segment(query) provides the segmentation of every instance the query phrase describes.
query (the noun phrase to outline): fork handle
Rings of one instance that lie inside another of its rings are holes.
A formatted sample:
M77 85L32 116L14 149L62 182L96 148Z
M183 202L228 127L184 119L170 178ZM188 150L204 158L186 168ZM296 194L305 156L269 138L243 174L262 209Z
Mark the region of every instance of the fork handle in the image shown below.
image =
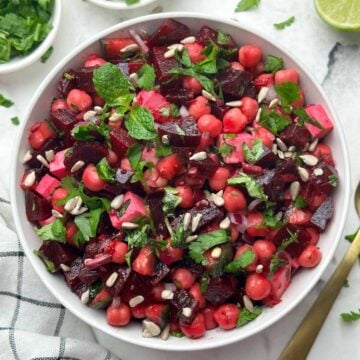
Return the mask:
M281 354L278 360L306 359L317 336L325 320L348 276L352 267L356 261L360 253L360 229L350 247L335 271L322 290L319 296L313 305L289 342Z

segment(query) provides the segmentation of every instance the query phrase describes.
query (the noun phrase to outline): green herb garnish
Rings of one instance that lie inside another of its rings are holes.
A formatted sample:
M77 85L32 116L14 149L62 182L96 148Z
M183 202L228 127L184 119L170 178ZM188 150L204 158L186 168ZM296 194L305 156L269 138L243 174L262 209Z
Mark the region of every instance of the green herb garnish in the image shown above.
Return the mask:
M106 158L103 158L96 166L97 172L99 176L102 180L109 181L115 181L115 171L109 164Z
M129 116L125 120L125 126L128 131L130 136L138 140L151 140L156 138L157 134L154 124L154 119L150 111L143 107L136 105L131 110Z
M20 124L20 121L18 117L16 115L14 118L13 116L10 120L14 126L15 124L16 126Z
M235 149L235 147L225 142L221 144L218 150L219 154L223 157L225 157L230 156Z
M281 30L285 29L285 28L290 26L291 25L295 22L295 17L293 16L284 21L279 23L275 23L274 26L276 29Z
M235 12L240 12L247 11L256 7L258 7L260 0L241 0L237 5Z
M250 163L254 163L261 158L261 157L264 152L262 140L257 138L253 143L251 149L248 147L246 143L242 144L243 151L245 155L246 160Z
M247 249L237 258L225 266L225 271L230 272L239 272L237 271L243 270L254 262L255 258L255 254L252 249Z
M87 241L91 238L95 237L97 235L97 231L98 225L100 221L101 216L105 210L102 208L98 208L77 216L75 217L74 221L82 235L85 241Z
M43 226L40 228L36 228L35 231L42 241L52 240L55 241L62 243L66 243L66 231L65 227L63 223L60 219L55 219L55 220L48 224Z
M295 207L299 209L305 208L309 205L308 204L301 196L297 196L294 202Z
M237 327L241 327L245 325L251 321L257 318L262 312L262 311L261 307L257 306L254 306L253 310L250 312L248 309L244 308L241 309L240 312L237 322Z
M33 250L33 253L41 259L45 265L46 268L49 272L54 273L56 272L56 268L53 262L48 259L43 253L38 250Z
M308 115L304 108L300 107L294 109L293 112L298 118L298 123L300 126L304 126L304 123L308 123L314 126L323 130L324 128L317 120L313 118Z
M301 92L300 91L300 87L296 84L292 82L283 82L285 83L278 84L274 86L274 88L280 99L280 103L282 107L286 112L290 112L290 108L291 104L299 100Z
M279 57L272 55L268 55L266 58L265 63L265 67L264 71L267 73L274 73L284 68L284 60L280 57Z
M172 187L168 186L164 188L165 192L165 194L162 200L163 205L162 209L165 214L173 213L173 212L177 206L181 203L182 199L178 194L179 193L177 189Z
M360 310L357 312L351 311L347 313L341 313L341 317L343 321L348 322L352 322L360 319Z
M284 117L280 115L275 111L274 110L268 111L264 109L262 109L260 117L260 124L271 132L276 135L282 131L288 126L291 124L291 121Z
M155 71L153 67L152 66L148 64L144 64L140 69L138 72L138 78L137 83L138 87L139 87L146 90L152 90L154 87L156 77L155 76Z
M244 173L240 173L240 174L232 178L228 179L227 183L230 185L241 185L245 186L246 189L250 196L262 200L267 200L267 198L261 185L257 183L255 179L249 175L248 175Z
M14 105L13 101L4 97L1 93L0 96L0 106L2 106L8 108L9 108Z
M42 55L40 59L41 63L46 63L48 59L49 59L52 54L54 50L53 46L49 47L47 51Z

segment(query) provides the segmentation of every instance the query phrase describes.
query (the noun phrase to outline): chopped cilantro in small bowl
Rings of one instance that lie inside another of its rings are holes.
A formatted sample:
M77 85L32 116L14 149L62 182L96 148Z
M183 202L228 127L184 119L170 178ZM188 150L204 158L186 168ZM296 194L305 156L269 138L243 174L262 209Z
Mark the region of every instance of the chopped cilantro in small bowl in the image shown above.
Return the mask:
M0 2L0 74L9 73L25 67L33 63L45 54L51 46L59 27L61 14L61 0L24 0L14 1Z
M88 1L98 6L110 9L119 10L130 10L141 7L146 6L157 1L158 0L90 0Z

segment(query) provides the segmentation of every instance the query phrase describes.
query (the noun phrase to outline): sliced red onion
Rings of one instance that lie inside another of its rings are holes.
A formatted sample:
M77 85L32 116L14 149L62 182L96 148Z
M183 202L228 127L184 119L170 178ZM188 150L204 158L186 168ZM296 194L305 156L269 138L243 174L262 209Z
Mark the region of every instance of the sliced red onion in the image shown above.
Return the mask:
M274 88L274 86L269 86L268 89L269 89L267 93L266 100L266 101L270 102L272 100L277 97L277 94Z
M114 297L112 301L112 302L111 306L115 308L119 307L121 303L121 298L119 297Z
M165 289L168 290L172 291L173 293L176 289L176 288L175 284L171 283L165 283L164 286Z
M184 106L182 105L179 110L179 112L181 116L181 117L185 117L189 116L189 114L188 109Z
M93 269L97 268L102 265L109 263L112 261L112 255L110 254L97 254L94 259L89 258L84 260L84 264L87 269Z
M240 214L229 213L228 215L230 219L231 223L235 224L238 231L243 234L246 230L248 227L248 222L247 218L244 214L238 213Z
M248 209L250 212L254 210L262 201L263 200L258 199L254 199L256 200L251 201L248 207Z
M145 54L149 52L149 48L148 47L145 43L144 41L140 36L134 29L130 29L129 32L132 38L136 41L140 48L143 53Z

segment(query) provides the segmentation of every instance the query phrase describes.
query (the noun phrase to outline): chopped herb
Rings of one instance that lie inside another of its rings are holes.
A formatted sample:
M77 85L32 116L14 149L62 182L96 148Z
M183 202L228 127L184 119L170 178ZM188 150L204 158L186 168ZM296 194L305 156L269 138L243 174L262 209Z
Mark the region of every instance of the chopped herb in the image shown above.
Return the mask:
M189 248L189 255L195 262L199 264L206 265L207 261L203 255L204 252L210 249L215 246L223 244L229 241L229 237L228 233L224 230L215 230L215 231L199 235L199 237L194 241L190 243Z
M128 251L125 255L125 261L128 267L131 268L131 260L132 250Z
M138 3L139 3L140 0L124 0L127 5L132 5Z
M218 31L217 38L217 43L220 45L228 45L230 38L230 36L229 35L224 33L220 31Z
M148 64L144 64L140 69L138 72L139 77L137 81L137 85L141 88L147 90L151 90L154 88L155 80L155 72L154 68L150 65Z
M16 126L20 124L20 121L18 117L16 116L14 117L13 117L10 119L13 125L17 125Z
M154 119L150 111L143 107L136 105L131 110L130 114L125 120L125 126L128 131L130 136L138 140L150 140L156 138L157 134L154 124Z
M176 331L171 331L170 333L170 337L171 336L179 338L182 338L184 335L182 331L180 330L174 330Z
M170 115L175 117L179 116L179 109L177 105L175 104L170 104Z
M177 248L186 248L188 245L185 240L187 236L191 235L191 230L189 229L185 230L184 227L183 221L180 222L175 231L173 230L169 221L166 216L165 221L165 223L169 232L171 237L171 241L170 243L172 247Z
M87 241L91 238L95 237L97 235L97 231L98 225L100 221L101 215L103 214L104 210L103 208L98 208L77 216L75 217L74 221L76 225L81 233L85 241Z
M257 183L255 179L248 175L244 173L240 173L240 174L232 178L228 179L227 183L230 185L243 185L246 187L247 191L251 197L257 198L261 200L266 200L267 198L261 185Z
M358 232L359 230L360 232L360 228L353 233L354 234L349 234L345 236L345 239L351 243L355 238Z
M173 212L177 206L181 203L182 199L178 194L179 193L177 189L172 187L168 186L164 188L165 192L165 194L162 200L163 205L162 209L165 214L173 213Z
M258 7L260 0L241 0L237 5L235 12L240 12L247 11L256 7Z
M284 68L284 62L283 58L272 55L268 55L266 58L264 71L267 73L274 73Z
M224 157L230 156L235 149L235 147L225 142L221 144L218 150L221 156Z
M249 248L249 249L245 250L241 255L231 262L226 265L225 267L225 271L230 272L237 272L244 269L253 263L255 259L255 255L254 251Z
M241 309L239 315L237 322L237 327L241 327L245 325L251 321L257 318L262 312L262 311L261 307L257 306L254 306L253 310L251 313L248 309L244 308Z
M149 238L148 233L150 229L150 225L148 224L144 224L143 226L131 231L126 231L126 239L128 243L129 248L131 249L135 247L139 248L143 247L149 243Z
M300 107L293 109L294 114L298 117L298 124L303 127L305 122L310 124L314 126L323 130L324 128L317 120L309 116L304 108Z
M275 217L274 210L270 208L269 208L264 211L264 216L263 225L270 228L276 229L282 227L283 223L283 222L276 219Z
M96 165L96 169L99 176L102 180L109 181L115 181L115 171L109 164L106 158L105 157Z
M243 143L242 147L245 155L246 160L250 163L254 163L261 158L261 157L264 152L262 140L257 138L253 143L251 149L248 147L246 143Z
M348 280L346 279L343 285L343 287L348 288L350 287Z
M338 183L338 177L334 175L330 175L329 178L329 183L334 187L336 187Z
M205 271L200 276L200 290L203 295L206 291L210 282L210 278L209 273Z
M41 259L45 265L47 270L52 273L54 273L56 272L56 268L53 262L48 259L43 253L38 250L33 250L33 253Z
M4 97L1 93L0 96L0 106L2 106L8 108L9 108L14 105L13 101Z
M309 205L308 204L301 196L297 196L294 202L295 207L299 209L305 208Z
M66 243L66 231L65 227L63 223L60 219L55 219L55 220L48 224L43 226L40 228L35 228L35 231L42 241L53 240L62 243Z
M274 134L277 135L288 126L291 124L291 121L284 117L280 115L275 111L274 110L270 111L266 111L264 108L261 112L260 120L260 124L264 127L266 128Z
M166 117L168 117L170 114L170 110L166 108L161 108L163 109L160 109L161 114Z
M109 138L110 131L110 127L104 122L102 122L98 125L92 122L89 122L85 125L78 125L73 128L71 132L72 136L77 140L84 141L91 141L96 139L98 134L99 135L100 135L109 146L110 144L110 136Z
M292 82L283 82L285 83L278 84L274 86L274 88L280 99L280 103L282 107L286 112L290 112L290 105L295 102L299 100L301 92L299 86L296 84Z
M346 322L352 322L360 319L360 308L358 312L351 311L347 313L341 313L341 318Z
M274 26L276 29L281 30L282 30L291 25L295 22L295 17L293 16L284 21L279 23L275 23Z
M46 63L48 59L49 59L52 54L54 50L53 46L49 47L47 51L42 55L40 59L41 63Z
M236 138L236 134L231 133L227 133L223 135L223 138L226 139L234 139Z
M160 158L168 156L172 154L171 146L161 144L161 145L156 146L156 154L155 152L156 157Z

